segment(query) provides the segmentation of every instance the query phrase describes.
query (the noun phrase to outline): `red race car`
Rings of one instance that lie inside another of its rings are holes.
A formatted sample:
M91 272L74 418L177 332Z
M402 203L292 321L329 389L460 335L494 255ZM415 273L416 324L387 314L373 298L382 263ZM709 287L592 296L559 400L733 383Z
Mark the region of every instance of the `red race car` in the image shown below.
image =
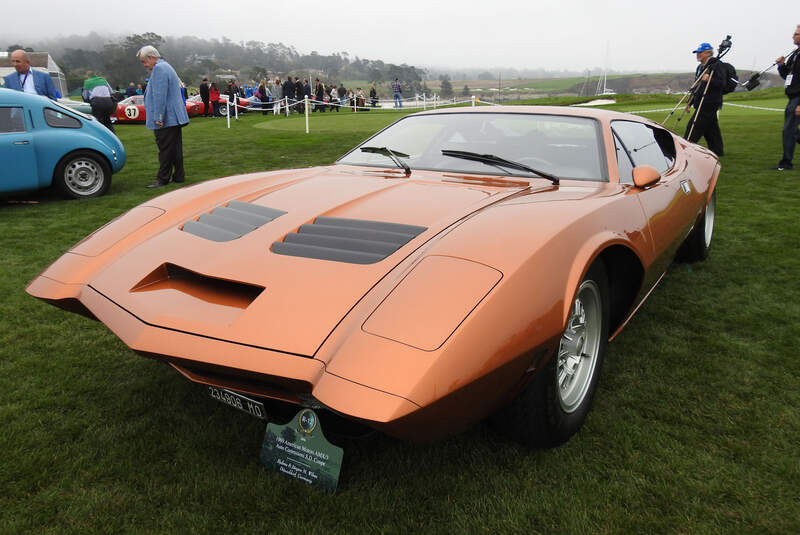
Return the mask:
M193 115L205 114L205 107L199 95L195 95L187 99L187 111L191 117ZM261 107L262 103L257 97L253 96L248 98L239 97L237 106L239 107L238 113L244 113L245 111L257 109ZM219 110L220 115L225 116L227 115L228 106L227 95L220 95ZM197 109L193 112L189 110L190 102L197 105ZM271 110L272 103L264 103L265 107L268 105Z
M118 102L115 114L112 116L112 120L119 123L124 122L130 123L132 122L143 123L146 119L146 114L143 95L135 95ZM201 101L197 102L191 99L187 99L186 104L186 109L189 116L196 116L202 113L203 105Z

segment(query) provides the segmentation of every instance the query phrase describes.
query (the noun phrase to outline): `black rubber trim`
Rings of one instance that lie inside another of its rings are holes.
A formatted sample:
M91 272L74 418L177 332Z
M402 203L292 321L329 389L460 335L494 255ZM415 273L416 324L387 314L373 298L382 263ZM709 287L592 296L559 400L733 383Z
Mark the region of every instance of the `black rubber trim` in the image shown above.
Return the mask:
M210 240L220 242L231 241L247 234L287 212L259 205L233 200L226 206L217 207L209 213L201 215L196 221L192 220L185 223L182 229L185 232Z
M284 255L359 264L371 264L384 259L427 229L426 227L386 222L328 217L318 217L314 223L302 225L297 232L288 234L283 241L273 243L272 252Z

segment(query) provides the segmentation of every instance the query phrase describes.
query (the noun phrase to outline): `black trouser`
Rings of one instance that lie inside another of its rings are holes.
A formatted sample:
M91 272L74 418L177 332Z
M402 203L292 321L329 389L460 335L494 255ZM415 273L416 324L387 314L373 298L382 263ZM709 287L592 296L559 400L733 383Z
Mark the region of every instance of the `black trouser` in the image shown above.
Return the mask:
M695 144L701 137L705 137L709 149L718 156L723 156L723 141L718 121L717 111L721 106L721 104L710 104L706 101L701 108L699 116L696 111L687 125L686 132L684 137ZM691 130L691 136L688 135Z
M782 133L783 149L783 155L781 163L786 164L792 164L795 146L800 140L798 136L798 125L800 125L800 116L795 114L795 110L800 104L800 96L790 98L785 109L785 119Z
M89 100L93 116L102 124L114 133L113 124L110 119L110 115L116 111L116 105L111 97L96 97Z
M211 109L210 101L210 97L208 98L203 98L201 97L204 107L204 111L203 116L207 116L211 115L212 107Z
M185 178L182 149L182 126L174 126L159 129L154 131L156 142L159 152L158 157L160 166L157 177L157 181L162 184L168 183L171 179L175 182L183 182Z
M220 117L221 115L219 109L220 108L219 101L213 101L212 104L213 112L213 116L216 117Z

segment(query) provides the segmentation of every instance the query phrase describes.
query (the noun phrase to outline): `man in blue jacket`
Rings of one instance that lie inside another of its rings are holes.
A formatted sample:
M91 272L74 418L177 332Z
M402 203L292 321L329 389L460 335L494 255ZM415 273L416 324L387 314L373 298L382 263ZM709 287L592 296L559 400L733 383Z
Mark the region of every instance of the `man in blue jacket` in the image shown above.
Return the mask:
M11 53L11 62L16 72L7 75L4 79L6 88L46 96L54 100L58 99L55 86L49 74L44 72L34 70L30 66L30 61L25 50L19 49Z
M189 123L188 115L182 98L180 81L174 69L164 60L153 46L148 45L141 48L137 54L140 61L151 73L144 100L146 116L146 128L154 131L156 142L159 152L159 169L156 180L147 188L156 188L167 185L170 180L177 183L184 182L185 178L182 149L182 127Z

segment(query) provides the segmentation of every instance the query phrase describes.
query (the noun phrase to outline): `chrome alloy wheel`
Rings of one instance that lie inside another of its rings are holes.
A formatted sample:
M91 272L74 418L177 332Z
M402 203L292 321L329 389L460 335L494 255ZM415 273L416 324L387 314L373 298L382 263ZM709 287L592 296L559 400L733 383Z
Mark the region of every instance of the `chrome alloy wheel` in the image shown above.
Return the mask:
M579 288L567 325L560 342L557 358L557 370L556 375L558 399L564 413L572 413L581 405L587 394L596 370L601 344L602 322L602 307L600 289L594 280L585 280Z
M704 217L704 244L706 249L710 247L713 234L715 217L715 195L713 195L706 207Z
M102 167L93 159L84 157L80 157L70 161L64 170L64 182L68 189L76 195L81 197L93 195L102 188L105 180L105 173Z

